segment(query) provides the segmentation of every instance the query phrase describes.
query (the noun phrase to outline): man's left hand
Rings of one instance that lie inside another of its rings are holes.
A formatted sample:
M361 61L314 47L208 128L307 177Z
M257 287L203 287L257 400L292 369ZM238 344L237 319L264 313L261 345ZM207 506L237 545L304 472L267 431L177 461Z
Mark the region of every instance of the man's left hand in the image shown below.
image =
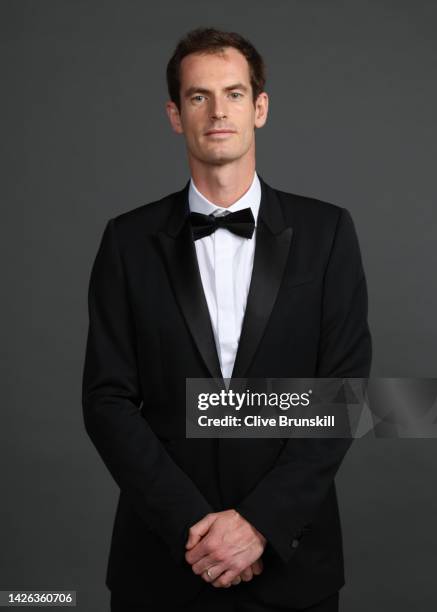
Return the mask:
M266 538L235 510L231 509L222 512L210 513L190 528L186 548L185 559L190 563L195 574L201 575L204 580L217 587L227 587L247 568L260 558L267 543ZM210 576L206 573L209 568Z

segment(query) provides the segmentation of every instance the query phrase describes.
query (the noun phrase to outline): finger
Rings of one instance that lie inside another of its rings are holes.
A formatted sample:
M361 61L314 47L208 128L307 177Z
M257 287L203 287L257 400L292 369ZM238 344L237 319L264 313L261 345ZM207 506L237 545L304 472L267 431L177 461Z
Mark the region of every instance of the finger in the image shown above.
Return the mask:
M195 574L200 575L210 569L210 573L213 573L213 567L218 567L218 562L216 558L212 555L206 555L196 562L192 564L192 569Z
M232 582L231 584L233 585L237 585L241 583L241 577L239 576L237 576Z
M199 543L185 553L185 558L188 563L192 565L208 557L210 558L210 565L218 562L218 559L216 557L216 547L217 539L212 537L211 532L208 532L200 541Z
M217 564L215 565L211 565L205 569L201 576L205 581L211 583L217 580L222 574L226 570L226 566L222 564Z
M240 575L241 579L245 582L249 582L253 577L253 573L250 565L249 567L248 567L240 573Z
M214 522L216 518L216 513L209 513L199 521L190 527L189 532L188 538L186 544L186 549L190 549L198 543L203 536L207 533Z
M228 587L232 585L232 581L236 578L237 574L236 574L235 570L226 570L216 579L211 583L213 586L218 587Z
M261 558L252 564L252 571L254 575L259 575L262 573L263 569L263 563L261 559Z

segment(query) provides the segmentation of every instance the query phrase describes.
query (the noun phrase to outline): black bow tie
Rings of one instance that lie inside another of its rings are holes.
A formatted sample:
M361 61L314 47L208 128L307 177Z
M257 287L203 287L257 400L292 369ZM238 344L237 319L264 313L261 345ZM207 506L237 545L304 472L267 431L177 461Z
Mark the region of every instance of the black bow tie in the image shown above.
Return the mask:
M228 212L228 214L221 216L208 215L195 212L190 212L189 217L193 234L194 240L202 238L213 233L219 228L224 228L236 234L245 238L252 238L253 233L255 226L255 220L250 207L234 212Z

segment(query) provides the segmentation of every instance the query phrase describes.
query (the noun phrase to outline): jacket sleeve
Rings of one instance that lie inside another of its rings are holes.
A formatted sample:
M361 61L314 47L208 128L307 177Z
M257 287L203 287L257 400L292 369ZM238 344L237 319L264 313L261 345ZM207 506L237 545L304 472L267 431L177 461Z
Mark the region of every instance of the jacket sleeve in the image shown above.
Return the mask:
M212 510L209 504L188 476L173 460L140 412L142 397L137 365L134 324L127 293L122 260L117 244L115 220L111 219L107 224L91 271L88 294L89 325L83 374L82 401L85 428L103 461L118 485L126 494L135 509L149 528L161 537L168 546L175 561L179 563L185 562L185 545L189 527Z
M289 561L299 545L299 541L333 483L335 475L346 453L352 442L351 438L295 438L287 440L274 466L235 509L266 537L269 544L284 562ZM367 319L367 289L358 240L350 213L341 207L328 262L325 271L322 315L316 378L368 378L371 366L372 344Z

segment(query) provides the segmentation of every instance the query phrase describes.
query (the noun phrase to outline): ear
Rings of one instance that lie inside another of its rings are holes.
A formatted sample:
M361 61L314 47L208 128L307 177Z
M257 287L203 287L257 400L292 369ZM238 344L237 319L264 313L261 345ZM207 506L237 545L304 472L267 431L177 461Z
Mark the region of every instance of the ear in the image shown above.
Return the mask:
M183 129L179 109L173 101L166 101L166 111L172 128L176 133L181 134L183 133Z
M269 98L267 92L261 92L257 98L255 104L255 127L258 128L263 127L266 122L268 113L269 102Z

